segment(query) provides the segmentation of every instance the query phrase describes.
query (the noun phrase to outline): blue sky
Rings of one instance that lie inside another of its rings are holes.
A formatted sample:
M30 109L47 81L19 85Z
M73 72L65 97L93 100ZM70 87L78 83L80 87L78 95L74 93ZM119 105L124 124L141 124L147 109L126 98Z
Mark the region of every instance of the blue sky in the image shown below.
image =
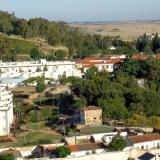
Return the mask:
M25 18L38 17L42 17L47 18L51 20L61 20L70 22L75 21L103 21L126 20L143 20L160 19L160 0L0 0L0 10L3 10L11 12L15 12L16 16Z

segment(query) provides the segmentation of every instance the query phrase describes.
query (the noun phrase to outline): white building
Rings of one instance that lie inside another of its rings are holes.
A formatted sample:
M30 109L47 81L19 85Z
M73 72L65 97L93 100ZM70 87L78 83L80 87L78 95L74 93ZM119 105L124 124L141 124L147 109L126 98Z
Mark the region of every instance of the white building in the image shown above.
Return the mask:
M84 74L89 68L90 68L94 66L98 68L99 71L106 70L108 72L113 72L114 68L114 66L117 62L118 63L122 61L120 58L113 57L103 58L91 57L87 57L81 60L76 62L77 68L81 69Z
M0 61L0 82L5 85L11 87L15 87L18 83L22 82L22 81L32 77L43 76L46 78L50 78L56 80L63 76L65 77L74 76L81 77L81 71L76 68L76 66L75 62L67 61L47 61L44 59L39 60L41 61L33 61L15 62L4 62Z
M9 134L11 125L13 121L13 100L12 93L9 91L4 87L0 87L0 136L4 136Z
M127 141L128 140L129 147L127 148L129 149L148 149L159 148L160 146L160 134L156 133L152 134L149 134L137 136L132 136L128 137Z

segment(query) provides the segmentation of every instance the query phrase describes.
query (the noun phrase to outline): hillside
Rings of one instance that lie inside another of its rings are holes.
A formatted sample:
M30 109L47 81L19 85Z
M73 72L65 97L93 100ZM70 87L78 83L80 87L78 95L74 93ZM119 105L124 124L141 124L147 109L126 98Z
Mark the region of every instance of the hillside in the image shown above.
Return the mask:
M0 53L0 58L4 59L8 61L16 61L17 56L22 55L28 55L31 49L36 48L30 57L35 60L42 58L46 58L48 60L59 60L72 59L83 58L87 56L92 56L96 55L101 56L105 56L109 54L131 54L141 52L145 52L150 54L150 52L159 53L160 45L160 41L158 33L151 40L148 35L142 35L145 33L153 34L152 33L160 32L160 23L156 22L152 22L153 23L151 26L151 22L117 22L112 23L80 24L72 24L70 25L64 22L54 22L43 18L39 18L29 19L29 20L17 18L14 14L10 14L7 12L0 11L0 31L3 35L7 35L13 40L9 40L8 44L6 44L6 40L1 40ZM113 51L109 47L113 46L117 49ZM17 53L17 48L21 51ZM10 48L8 47L10 44Z
M4 36L7 42L7 49L8 51L13 50L17 48L19 49L19 53L18 56L20 60L26 60L30 59L30 53L33 48L35 48L40 51L43 55L47 55L46 56L59 50L64 50L62 51L68 52L68 48L64 46L60 45L58 45L52 46L46 43L43 39L39 40L33 39L34 38L26 39L22 38L19 36L12 35L12 36L5 35L5 36L1 34L1 39Z

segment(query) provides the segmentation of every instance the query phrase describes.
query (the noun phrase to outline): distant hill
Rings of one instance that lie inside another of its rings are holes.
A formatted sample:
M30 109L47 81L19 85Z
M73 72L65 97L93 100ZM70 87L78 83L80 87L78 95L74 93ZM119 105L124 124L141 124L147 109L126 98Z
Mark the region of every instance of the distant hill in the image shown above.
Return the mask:
M120 36L122 39L127 40L133 40L138 38L139 36L144 34L145 33L151 34L155 33L159 33L160 35L160 20L154 20L150 21L150 20L148 21L122 21L104 22L82 22L78 23L78 22L69 24L73 27L77 27L81 30L86 33L97 34L99 34L105 36Z

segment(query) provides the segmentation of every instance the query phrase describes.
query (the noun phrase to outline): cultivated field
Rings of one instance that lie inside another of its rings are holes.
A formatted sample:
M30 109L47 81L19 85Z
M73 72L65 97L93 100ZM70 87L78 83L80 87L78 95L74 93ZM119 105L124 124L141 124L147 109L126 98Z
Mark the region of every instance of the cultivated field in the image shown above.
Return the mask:
M85 32L87 32L97 34L113 36L118 36L118 35L122 37L122 39L126 40L130 40L135 39L140 35L145 34L143 33L151 34L156 33L156 32L160 34L160 22L116 22L112 23L108 23L86 24L71 24L71 26L80 28L81 29Z

